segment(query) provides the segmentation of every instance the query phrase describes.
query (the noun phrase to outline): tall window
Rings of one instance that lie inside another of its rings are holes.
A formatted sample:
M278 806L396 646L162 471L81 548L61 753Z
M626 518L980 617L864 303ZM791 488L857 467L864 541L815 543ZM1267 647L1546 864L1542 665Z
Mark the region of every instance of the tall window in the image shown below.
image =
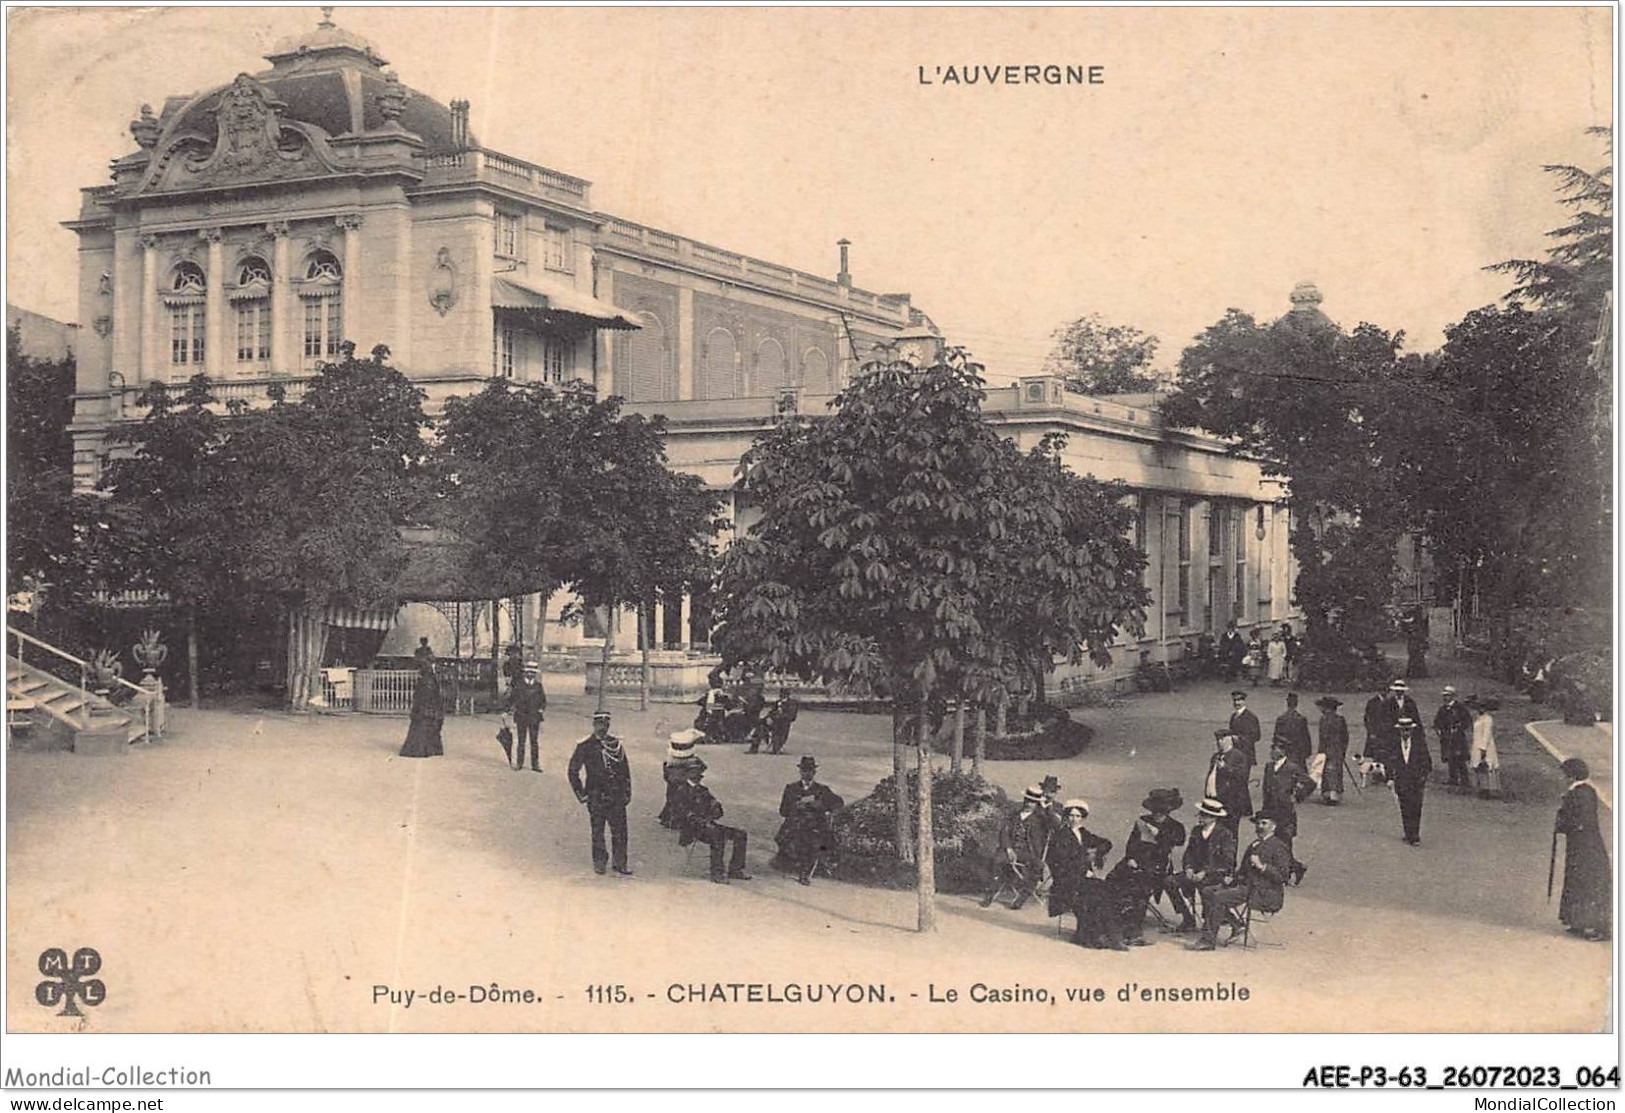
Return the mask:
M341 349L342 310L341 299L337 296L325 298L308 298L304 300L303 355L307 366L339 356Z
M165 299L170 315L171 337L171 364L176 367L203 367L206 347L206 308L204 300L207 285L204 270L194 262L181 261L174 269Z
M556 384L564 382L569 344L563 339L549 336L543 338L542 357L542 377L545 382Z
M172 364L176 366L203 366L205 351L205 306L199 302L170 306Z
M272 333L269 301L263 299L256 299L239 303L236 310L237 338L237 363L242 364L266 363L270 358Z
M515 371L515 351L517 338L513 326L499 323L493 328L492 374L504 378L513 378Z
M547 225L545 232L545 265L548 269L565 272L574 271L569 229Z
M250 256L239 265L235 285L228 289L235 306L236 326L236 360L239 365L266 364L271 356L272 332L270 303L271 269L262 257Z
M498 211L496 215L496 244L495 253L499 256L518 259L523 257L523 217L517 214Z
M304 366L311 369L321 362L334 360L342 354L343 305L342 270L336 256L324 249L312 253L307 260L301 285L303 331L302 353Z

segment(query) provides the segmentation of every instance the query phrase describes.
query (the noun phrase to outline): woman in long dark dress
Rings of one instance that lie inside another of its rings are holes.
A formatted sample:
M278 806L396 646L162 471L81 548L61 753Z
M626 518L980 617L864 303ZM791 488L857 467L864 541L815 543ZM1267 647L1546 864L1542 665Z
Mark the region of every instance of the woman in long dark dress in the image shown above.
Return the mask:
M420 758L443 755L441 735L444 713L438 682L431 661L420 661L411 705L409 731L400 753L402 757Z
M1579 758L1562 762L1562 771L1574 781L1563 797L1556 821L1556 831L1566 836L1564 876L1559 918L1571 933L1593 940L1609 938L1612 898L1611 889L1612 877L1606 848L1598 822L1598 795L1589 781L1589 767Z

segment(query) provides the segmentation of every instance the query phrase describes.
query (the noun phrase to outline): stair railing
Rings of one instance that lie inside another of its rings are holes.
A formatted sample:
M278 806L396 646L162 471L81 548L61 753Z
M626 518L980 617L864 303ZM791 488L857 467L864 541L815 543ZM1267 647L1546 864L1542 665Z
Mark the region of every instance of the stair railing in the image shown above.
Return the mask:
M87 697L84 706L85 727L91 726L92 704L114 707L110 702L97 695L89 688L90 664L40 639L7 625L8 636L16 639L16 659L25 663L23 648L25 644L34 646L78 667L80 677L79 688ZM133 702L141 708L146 739L151 739L151 694L145 689L120 677L114 677L114 683L133 692L135 697Z

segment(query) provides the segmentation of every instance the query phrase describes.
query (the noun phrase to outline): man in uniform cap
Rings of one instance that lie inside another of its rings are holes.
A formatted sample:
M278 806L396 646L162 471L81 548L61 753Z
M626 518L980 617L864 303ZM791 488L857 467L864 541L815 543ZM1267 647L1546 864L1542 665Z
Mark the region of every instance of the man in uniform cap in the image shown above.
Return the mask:
M628 833L626 810L631 798L631 782L629 762L619 739L609 733L610 715L604 710L593 715L593 734L575 747L567 768L567 778L577 799L588 807L594 871L602 876L611 857L605 846L604 828L609 827L613 850L613 866L618 875L631 876L627 855Z
M1438 736L1441 756L1448 769L1448 782L1450 786L1469 787L1469 775L1470 737L1473 725L1471 712L1465 705L1457 701L1457 689L1452 685L1445 685L1441 694L1443 701L1435 716L1433 725Z
M1225 823L1232 835L1236 834L1241 819L1251 815L1253 811L1248 776L1249 769L1245 757L1236 746L1235 736L1226 729L1215 730L1215 751L1210 760L1210 767L1204 783L1204 796L1222 801L1226 810Z
M518 770L524 768L527 740L529 745L530 767L533 771L542 772L539 762L539 729L544 718L547 704L545 692L539 680L539 668L535 661L527 661L523 663L522 676L511 685L507 701L507 710L514 720L517 734L513 763L513 769Z
M1049 833L1047 823L1043 814L1044 794L1040 785L1027 788L1019 809L1006 817L1000 827L998 848L993 858L988 890L980 902L982 907L989 907L1005 886L1010 885L1016 895L1010 909L1017 910L1033 895L1042 873L1044 855Z
M1206 887L1202 891L1204 922L1201 937L1191 947L1196 950L1216 950L1218 929L1234 909L1244 904L1263 912L1277 912L1284 906L1284 886L1291 869L1292 858L1290 852L1275 835L1275 817L1263 808L1253 816L1257 836L1242 857L1232 884Z
M1246 707L1247 692L1238 689L1231 692L1233 708L1228 724L1228 732L1236 738L1236 749L1245 757L1248 775L1258 762L1257 745L1261 738L1261 726L1255 714Z
M799 780L784 787L779 812L783 820L776 836L781 860L797 870L799 884L810 885L812 876L822 857L833 844L832 814L844 805L843 798L816 781L817 763L812 756L803 756L798 763Z
M1235 871L1237 846L1234 832L1223 822L1227 816L1227 808L1219 799L1208 797L1202 800L1197 812L1198 823L1187 844L1171 897L1175 910L1181 915L1180 932L1191 932L1198 928L1194 912L1198 894L1204 888L1222 885Z
M1314 785L1302 766L1297 763L1286 749L1284 739L1277 738L1272 745L1270 758L1263 775L1263 809L1276 819L1275 837L1284 844L1291 854L1297 831L1297 804L1312 793ZM1293 854L1291 865L1291 876L1294 885L1301 883L1308 867Z
M1394 751L1387 765L1390 782L1400 808L1405 842L1414 847L1420 844L1420 827L1425 787L1433 765L1420 725L1408 714L1396 720L1397 740Z

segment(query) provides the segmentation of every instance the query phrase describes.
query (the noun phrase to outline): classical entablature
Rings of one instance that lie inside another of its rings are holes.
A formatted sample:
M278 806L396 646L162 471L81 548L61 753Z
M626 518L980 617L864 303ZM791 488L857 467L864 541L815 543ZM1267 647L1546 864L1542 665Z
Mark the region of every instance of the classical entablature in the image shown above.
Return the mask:
M337 173L342 169L328 142L328 136L317 126L285 119L286 104L255 78L245 73L224 89L201 98L214 122L213 136L191 127L166 137L135 192L139 194L186 191L215 186L265 183Z

